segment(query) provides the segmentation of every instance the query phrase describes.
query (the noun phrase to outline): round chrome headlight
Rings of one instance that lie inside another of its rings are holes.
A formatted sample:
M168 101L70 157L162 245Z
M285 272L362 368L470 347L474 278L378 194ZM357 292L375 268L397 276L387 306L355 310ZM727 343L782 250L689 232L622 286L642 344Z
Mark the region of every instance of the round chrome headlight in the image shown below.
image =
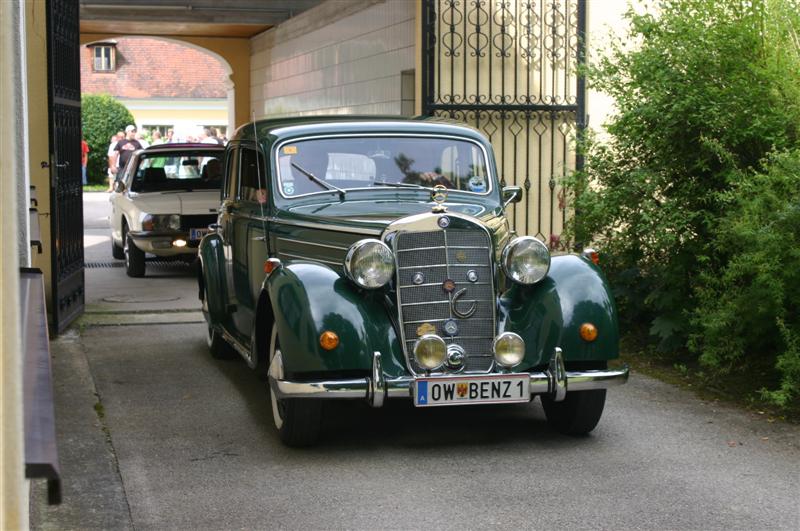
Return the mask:
M509 368L513 367L521 363L525 353L525 345L524 341L518 334L511 332L504 332L495 338L493 345L495 360L504 367Z
M443 365L447 356L447 347L445 341L440 337L434 334L425 334L416 343L414 347L414 356L418 364L422 367L428 370L435 370Z
M537 283L547 275L550 265L550 254L545 244L533 237L528 236L516 237L507 244L503 251L501 261L504 272L510 279L519 284L528 285Z
M385 243L374 239L364 239L353 244L347 252L344 262L344 270L347 277L360 287L367 289L377 289L389 282L394 272L394 259L392 251Z

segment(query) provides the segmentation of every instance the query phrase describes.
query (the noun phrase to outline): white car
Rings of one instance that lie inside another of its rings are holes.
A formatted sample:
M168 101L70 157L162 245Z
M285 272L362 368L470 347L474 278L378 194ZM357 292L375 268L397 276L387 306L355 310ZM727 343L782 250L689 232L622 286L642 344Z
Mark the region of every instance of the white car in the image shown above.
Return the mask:
M110 219L113 258L125 260L126 272L131 277L144 277L146 267L145 254L168 257L176 256L194 260L200 240L206 233L210 224L217 222L225 147L208 144L162 144L136 151L118 177L110 197L112 211Z

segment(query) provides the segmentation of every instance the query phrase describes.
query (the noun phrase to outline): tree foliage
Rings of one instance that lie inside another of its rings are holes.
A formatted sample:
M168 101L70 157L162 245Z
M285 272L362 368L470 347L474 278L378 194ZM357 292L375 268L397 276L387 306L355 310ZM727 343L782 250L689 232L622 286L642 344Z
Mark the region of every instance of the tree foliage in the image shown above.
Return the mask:
M764 193L756 183L778 175L769 171L770 155L800 146L800 61L799 56L800 10L795 0L659 0L652 12L625 14L630 27L626 38L614 40L600 60L586 69L590 84L614 98L616 110L606 127L608 138L588 138L581 147L586 155L585 169L567 180L575 198L577 216L571 226L572 237L579 241L593 240L604 249L605 267L616 292L624 323L645 325L664 351L687 347L690 334L696 339L709 331L703 316L716 301L720 309L734 285L719 282L718 273L734 267L743 243L733 244L733 235L746 229L733 223L736 216L750 216L755 205L737 200L743 195ZM708 349L701 359L713 368L724 366L722 333L688 345ZM759 318L775 336L780 302L765 304L769 306ZM755 242L750 237L745 246L762 245L764 257L774 249L775 240L768 238ZM753 261L747 262L766 279L774 272ZM745 340L737 357L755 347L752 340ZM782 176L798 185L798 174L789 172ZM752 292L751 297L775 296L774 292ZM784 254L772 255L773 263L789 258ZM798 333L785 321L787 334Z
M82 129L84 138L90 147L87 169L88 182L93 183L104 183L107 176L107 152L111 137L119 131L124 130L127 125L134 124L134 117L126 107L109 95L103 94L99 95L83 95L81 99Z

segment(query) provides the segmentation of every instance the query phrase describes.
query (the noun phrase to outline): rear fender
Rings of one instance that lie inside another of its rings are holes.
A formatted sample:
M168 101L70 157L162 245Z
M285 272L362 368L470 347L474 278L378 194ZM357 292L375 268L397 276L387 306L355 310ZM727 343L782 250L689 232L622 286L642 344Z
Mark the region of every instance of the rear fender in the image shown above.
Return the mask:
M374 351L382 352L384 372L390 377L406 374L402 349L382 299L383 291L371 292L360 290L327 265L306 261L293 261L274 271L264 282L264 288L268 293L279 335L284 368L290 374L357 371L366 373L371 370ZM320 333L329 329L339 335L339 345L331 351L323 350L319 343Z
M607 281L599 268L584 258L573 255L552 257L550 272L545 279L533 286L514 285L501 296L498 317L500 330L517 332L526 342L526 355L521 367L526 368L544 365L549 361L555 348L559 347L563 350L565 362L610 360L619 357L619 336L616 309ZM598 338L592 342L585 342L579 335L580 326L584 323L594 324L598 330Z

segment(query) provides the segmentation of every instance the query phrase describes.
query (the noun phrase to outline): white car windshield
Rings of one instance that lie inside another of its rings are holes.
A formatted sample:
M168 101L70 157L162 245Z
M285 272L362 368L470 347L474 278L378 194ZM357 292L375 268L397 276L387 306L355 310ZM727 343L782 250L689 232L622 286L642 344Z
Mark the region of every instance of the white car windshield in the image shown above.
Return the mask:
M202 189L220 189L222 178L222 154L199 151L174 153L142 154L131 180L131 191L142 193Z
M311 193L372 187L415 188L442 185L449 189L482 194L492 190L483 149L471 141L448 138L430 137L349 137L312 139L282 144L278 151L280 192L287 198Z

